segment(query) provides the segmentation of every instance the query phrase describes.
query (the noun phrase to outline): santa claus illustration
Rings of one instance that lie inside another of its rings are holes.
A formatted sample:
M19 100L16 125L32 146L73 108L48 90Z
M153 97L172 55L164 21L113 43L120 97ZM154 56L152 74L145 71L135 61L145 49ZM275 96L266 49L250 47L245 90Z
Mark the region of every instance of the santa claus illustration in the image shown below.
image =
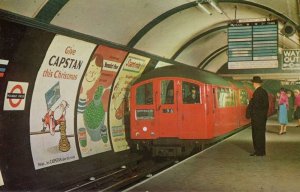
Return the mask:
M69 106L67 102L68 101L62 100L61 102L54 110L50 108L46 114L45 113L43 120L42 118L43 126L42 132L46 132L44 131L48 128L50 132L51 135L54 135L55 133L55 128L63 121L65 121L66 111L67 107Z

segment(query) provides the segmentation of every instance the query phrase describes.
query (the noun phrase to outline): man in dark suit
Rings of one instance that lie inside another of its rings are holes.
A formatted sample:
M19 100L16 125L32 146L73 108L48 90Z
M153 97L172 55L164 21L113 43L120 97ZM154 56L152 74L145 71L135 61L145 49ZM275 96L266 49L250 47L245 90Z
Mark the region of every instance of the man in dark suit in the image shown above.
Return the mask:
M261 87L262 81L260 77L258 76L254 76L252 80L253 85L255 89L251 100L248 106L247 112L248 111L249 111L251 119L252 133L254 152L249 155L252 156L265 156L266 154L265 146L266 140L265 136L266 128L267 115L269 106L268 95L266 91Z

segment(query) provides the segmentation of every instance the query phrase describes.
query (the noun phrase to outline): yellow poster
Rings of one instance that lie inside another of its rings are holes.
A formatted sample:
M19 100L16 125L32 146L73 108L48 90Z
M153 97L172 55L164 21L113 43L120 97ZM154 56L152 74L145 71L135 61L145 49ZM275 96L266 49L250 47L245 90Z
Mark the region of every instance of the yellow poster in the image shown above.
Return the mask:
M134 54L129 53L127 57L123 64L121 69L115 81L111 97L111 101L109 113L110 125L110 133L112 141L113 148L115 152L117 152L129 149L128 144L126 140L125 129L124 117L125 109L127 106L130 88L135 79L141 75L144 70L146 66L150 60L149 58Z

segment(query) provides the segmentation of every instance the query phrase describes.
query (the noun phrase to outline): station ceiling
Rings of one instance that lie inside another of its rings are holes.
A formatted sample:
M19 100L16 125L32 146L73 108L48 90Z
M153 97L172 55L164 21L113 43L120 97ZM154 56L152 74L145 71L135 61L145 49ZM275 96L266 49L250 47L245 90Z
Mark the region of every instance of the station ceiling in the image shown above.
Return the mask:
M187 0L91 0L87 1L75 0L0 0L0 7L1 11L19 17L28 19L38 27L43 26L47 29L55 28L64 29L71 33L73 32L105 43L137 50L144 52L167 61L173 61L185 64L216 73L227 63L227 28L228 24L237 20L267 20L278 20L279 26L279 44L279 51L283 49L299 49L299 37L298 33L299 25L299 0L216 0L217 5L223 12L223 14L218 13L207 1L203 1L202 5L208 9L211 14L207 13L197 6L197 1ZM277 73L272 73L268 74L264 74L265 78L274 79L300 78L298 73L283 74ZM296 33L289 35L284 34L282 29L288 24L296 28ZM239 78L249 78L246 73L242 75L236 74L230 74Z

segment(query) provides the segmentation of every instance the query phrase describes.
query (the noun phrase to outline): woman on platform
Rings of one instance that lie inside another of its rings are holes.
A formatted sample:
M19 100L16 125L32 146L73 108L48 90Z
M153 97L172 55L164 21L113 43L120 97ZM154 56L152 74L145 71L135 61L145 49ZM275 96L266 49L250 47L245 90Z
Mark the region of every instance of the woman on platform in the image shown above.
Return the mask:
M293 115L295 110L294 107L294 99L295 101L294 97L294 93L293 95L292 91L288 90L287 92L288 100L288 105L289 107L287 111L288 119L289 122L292 122L293 120Z
M294 111L295 109L294 116L294 120L295 118L298 122L297 121L298 125L295 127L300 127L300 92L297 88L296 90L294 90L295 101L294 102Z
M286 132L288 121L287 111L289 106L288 101L288 97L286 93L284 88L281 88L280 91L280 96L278 106L279 104L279 113L278 120L281 126L280 127L279 135L285 134Z

